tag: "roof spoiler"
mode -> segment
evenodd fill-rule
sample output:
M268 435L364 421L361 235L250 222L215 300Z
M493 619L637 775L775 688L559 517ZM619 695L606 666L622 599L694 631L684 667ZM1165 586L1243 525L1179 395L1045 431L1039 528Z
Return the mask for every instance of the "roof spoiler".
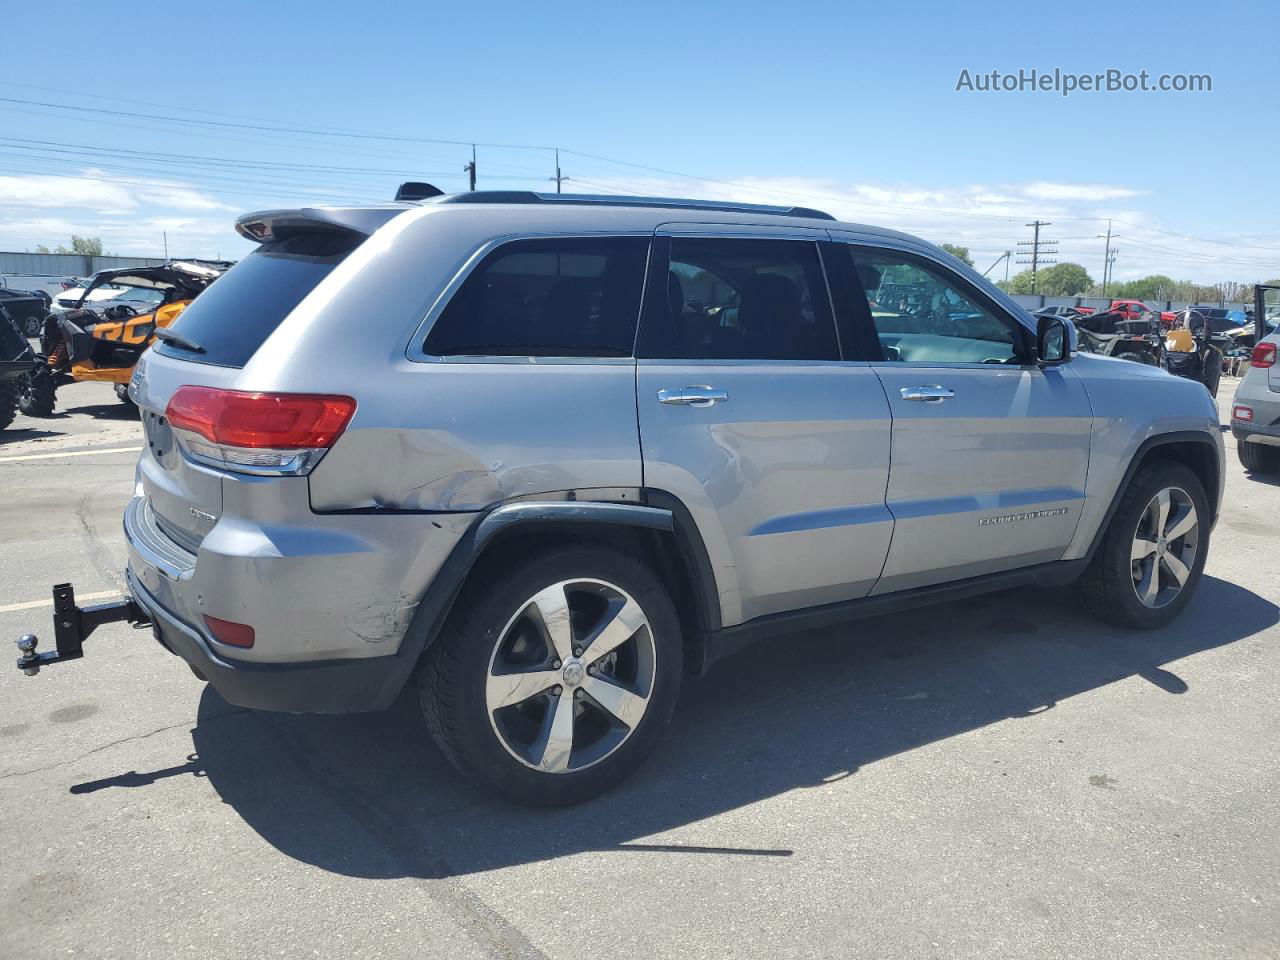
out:
M444 195L443 191L431 184L423 182L408 181L401 184L395 195L395 201L416 201Z
M405 212L406 207L388 205L372 207L319 207L255 212L237 219L236 230L242 237L257 243L264 243L303 233L332 232L355 234L361 237L368 236L395 216Z

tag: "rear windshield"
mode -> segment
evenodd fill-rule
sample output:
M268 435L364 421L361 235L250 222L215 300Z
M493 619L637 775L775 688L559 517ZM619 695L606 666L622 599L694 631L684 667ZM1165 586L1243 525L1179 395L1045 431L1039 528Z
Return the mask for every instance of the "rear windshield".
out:
M365 237L350 233L320 232L296 235L263 245L211 284L177 319L171 329L205 350L199 353L157 340L153 349L164 356L221 366L242 367L287 316Z

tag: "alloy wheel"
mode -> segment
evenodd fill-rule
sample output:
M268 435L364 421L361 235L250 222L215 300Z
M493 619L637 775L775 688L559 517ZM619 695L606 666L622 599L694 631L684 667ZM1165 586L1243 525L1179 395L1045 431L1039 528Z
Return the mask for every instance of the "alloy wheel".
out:
M1140 516L1131 549L1131 568L1134 589L1140 601L1149 608L1161 608L1172 602L1179 594L1189 579L1195 564L1199 541L1198 514L1193 501L1187 492L1175 486L1157 491Z
M644 611L632 597L616 585L596 579L575 579L552 584L528 599L506 624L491 655L485 689L486 709L494 731L505 750L525 765L547 773L570 773L590 767L616 752L637 728L649 705L655 676L656 656L652 630Z

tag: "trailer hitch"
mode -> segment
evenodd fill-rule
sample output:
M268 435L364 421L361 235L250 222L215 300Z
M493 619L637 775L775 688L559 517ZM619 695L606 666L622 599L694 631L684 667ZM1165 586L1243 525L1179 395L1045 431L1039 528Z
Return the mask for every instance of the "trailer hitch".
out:
M116 601L82 607L76 605L73 585L65 583L53 586L53 615L56 650L37 654L38 637L28 633L16 641L21 654L16 665L25 675L32 676L38 674L42 666L78 659L83 656L83 642L98 626L119 621L128 621L136 627L151 626L151 619L146 610L129 596Z

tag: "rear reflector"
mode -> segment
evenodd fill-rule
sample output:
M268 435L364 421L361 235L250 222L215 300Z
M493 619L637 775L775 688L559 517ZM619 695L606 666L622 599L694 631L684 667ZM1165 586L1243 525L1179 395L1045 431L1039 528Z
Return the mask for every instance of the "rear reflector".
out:
M1250 362L1252 367L1269 368L1275 364L1277 356L1277 347L1275 343L1262 342L1256 345L1251 354Z
M1237 405L1233 407L1232 415L1232 419L1245 422L1252 422L1254 415L1252 408L1244 405Z
M176 391L168 404L166 416L174 429L190 431L217 445L244 448L267 448L280 450L329 448L348 425L356 407L355 399L347 396L332 395L258 393L185 385Z
M207 615L204 615L204 622L217 641L224 644L244 648L249 648L253 646L255 641L255 633L252 626L224 620Z

